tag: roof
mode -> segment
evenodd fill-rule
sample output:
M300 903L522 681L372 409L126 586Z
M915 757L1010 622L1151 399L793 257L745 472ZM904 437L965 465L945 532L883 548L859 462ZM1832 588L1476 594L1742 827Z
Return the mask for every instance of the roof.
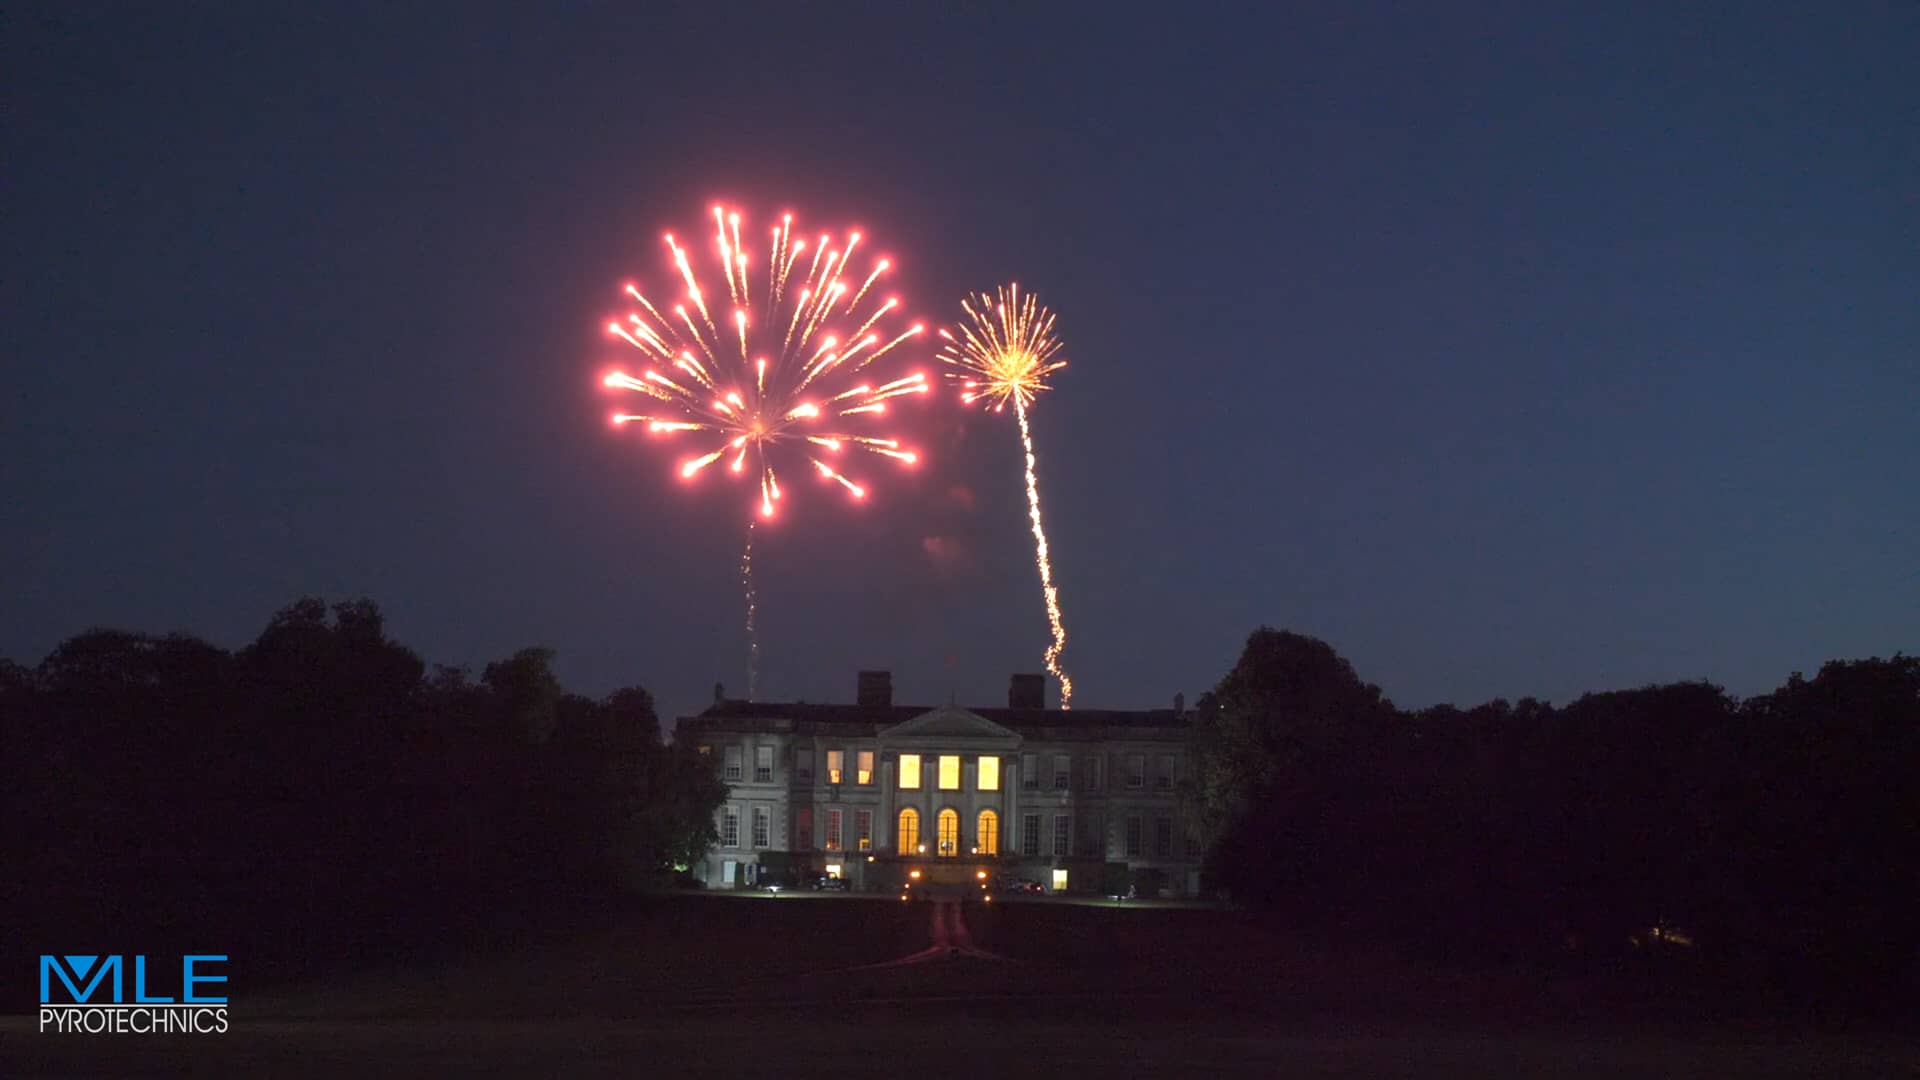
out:
M931 714L956 710L956 706L825 704L739 701L730 699L717 702L696 716L680 720L680 731L709 730L733 731L790 730L796 733L859 735L877 735L881 730ZM1056 739L1103 736L1115 729L1139 729L1142 737L1185 736L1189 719L1171 709L1148 710L1058 709L1022 709L966 706L963 710L1025 735Z

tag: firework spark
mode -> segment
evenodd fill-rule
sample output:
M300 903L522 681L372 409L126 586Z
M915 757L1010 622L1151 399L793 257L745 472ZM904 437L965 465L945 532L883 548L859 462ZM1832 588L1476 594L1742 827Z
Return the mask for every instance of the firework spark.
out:
M1066 366L1066 361L1056 358L1063 346L1053 332L1054 316L1031 295L1021 298L1016 284L1001 288L996 295L979 294L961 302L967 318L959 327L959 337L944 329L938 331L945 343L937 359L953 368L946 374L960 383L962 403L981 403L996 413L1014 405L1024 452L1025 480L1035 555L1052 638L1045 654L1046 669L1060 681L1062 710L1071 709L1072 682L1059 659L1067 641L1042 520L1034 447L1027 412L1039 393L1049 388L1048 376Z
M740 246L741 215L715 206L713 246L727 292L707 292L697 273L694 256L669 233L664 240L675 277L673 299L658 293L659 304L634 284L624 290L637 305L624 322L610 323L609 332L637 350L648 365L635 374L619 370L605 376L605 385L651 398L647 413L615 413L615 424L641 423L651 434L702 433L709 437L704 451L680 462L681 477L691 479L718 462L735 475L756 480L759 515L772 518L784 494L776 466L786 452L804 457L823 480L836 482L858 500L867 489L832 463L849 447L912 465L918 456L895 438L860 432L849 419L884 415L889 399L930 390L923 373L883 381L854 379L859 372L922 333L918 323L897 334L878 325L901 307L897 297L861 308L861 300L892 265L886 258L876 260L855 293L845 276L862 236L854 231L840 247L831 235L821 234L803 277L792 274L807 241L793 239L791 214L772 230L764 281L749 274L755 263Z

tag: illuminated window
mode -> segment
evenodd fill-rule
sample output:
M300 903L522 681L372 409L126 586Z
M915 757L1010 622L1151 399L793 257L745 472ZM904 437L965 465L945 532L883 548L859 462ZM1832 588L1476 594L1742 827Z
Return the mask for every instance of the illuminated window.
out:
M1064 869L1053 869L1052 874L1052 889L1057 892L1064 892L1068 887L1068 871Z
M755 806L752 812L752 845L756 848L765 848L770 846L770 810L762 806Z
M827 754L827 782L831 785L838 785L843 782L844 750L829 750Z
M921 783L920 776L921 757L916 754L900 754L899 759L899 787L903 790L911 790L918 789Z
M1026 814L1021 818L1020 850L1024 856L1038 856L1040 852L1041 817L1037 814Z
M938 760L938 786L940 790L958 790L960 786L961 758L957 755L941 755Z
M1053 854L1060 856L1071 855L1071 817L1067 815L1056 815L1054 819L1054 833Z
M758 746L756 750L755 781L764 783L772 781L773 761L773 746Z
M901 810L898 817L897 840L898 851L902 854L912 854L918 846L919 816L914 808L908 807Z
M739 745L725 746L724 755L723 777L727 781L737 781L742 778L743 760L743 750Z
M860 785L869 785L873 783L874 751L859 751L857 755L857 773L856 782Z
M856 810L855 828L858 850L863 851L871 850L872 844L872 827L873 819L871 810Z
M941 856L957 856L959 841L959 816L956 810L949 808L940 811L937 817L938 843L937 853Z
M993 756L981 756L978 761L977 791L999 791L1000 758Z
M698 746L698 752L702 757L710 756L712 748L710 744L702 744Z
M730 848L738 848L740 843L740 822L738 810L729 806L723 813L721 832L722 846Z
M839 863L829 863L824 866L825 873L828 878L837 879L843 877L843 865Z
M988 855L997 855L999 834L997 813L990 810L982 810L978 817L977 832L977 849L979 854Z
M831 850L840 850L842 846L842 826L843 814L842 810L836 808L827 810L826 849Z

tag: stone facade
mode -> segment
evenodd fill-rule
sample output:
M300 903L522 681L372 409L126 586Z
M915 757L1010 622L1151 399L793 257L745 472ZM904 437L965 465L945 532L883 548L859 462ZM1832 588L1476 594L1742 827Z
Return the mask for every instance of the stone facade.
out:
M886 673L866 672L854 706L720 701L700 715L680 720L678 733L710 755L731 790L718 819L719 843L695 872L711 888L738 888L767 883L804 884L820 874L845 877L855 891L899 891L911 882L957 886L1027 879L1055 892L1184 895L1197 890L1198 852L1191 849L1175 792L1188 767L1188 718L1179 711L1056 710L1039 707L1038 677L1016 675L1007 708L894 706Z

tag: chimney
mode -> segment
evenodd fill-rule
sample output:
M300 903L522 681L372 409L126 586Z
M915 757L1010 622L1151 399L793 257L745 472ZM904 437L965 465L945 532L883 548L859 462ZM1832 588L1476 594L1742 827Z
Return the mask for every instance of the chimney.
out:
M1036 710L1045 708L1045 676L1038 674L1015 674L1011 676L1008 695L1008 707L1012 709L1032 709Z
M859 671L857 681L857 705L865 707L874 706L883 707L892 706L892 695L890 671Z

